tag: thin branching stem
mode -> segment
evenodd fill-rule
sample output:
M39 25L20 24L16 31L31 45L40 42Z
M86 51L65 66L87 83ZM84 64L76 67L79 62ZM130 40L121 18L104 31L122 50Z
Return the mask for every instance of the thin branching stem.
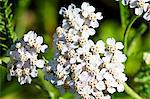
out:
M125 92L131 96L136 99L142 99L142 97L141 97L129 86L125 83L124 85L125 89Z
M128 35L131 28L133 24L139 17L140 16L133 16L131 20L127 26L124 33L124 36L123 40L124 44L124 52L126 55L127 52L128 46L127 42L128 43L127 39L128 41Z

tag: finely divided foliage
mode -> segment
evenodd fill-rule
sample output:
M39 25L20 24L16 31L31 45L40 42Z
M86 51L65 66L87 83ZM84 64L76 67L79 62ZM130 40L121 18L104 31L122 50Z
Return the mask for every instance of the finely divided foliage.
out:
M7 51L10 47L13 42L14 34L14 28L12 24L12 17L11 4L8 3L8 0L0 0L0 54L1 56L5 55Z
M31 77L35 78L36 76L37 78L38 70L37 72L37 67L39 68L43 68L45 63L46 62L42 59L38 59L38 55L42 52L43 54L48 47L49 46L45 45L46 44L42 45L43 41L43 37L39 36L37 36L37 34L32 31L29 31L26 35L25 33L23 40L15 44L14 48L12 48L10 52L11 60L10 64L8 65L9 71L8 80L9 78L9 81L11 76L15 76L18 77L18 81L21 85L27 83L31 83Z
M76 90L79 95L84 98L89 99L109 99L111 98L110 94L112 94L117 91L117 92L121 92L124 91L124 83L127 79L127 78L123 72L124 72L124 64L122 64L126 61L126 57L123 53L122 50L124 47L122 43L120 42L116 42L114 38L108 38L106 42L106 43L101 40L100 40L95 43L90 39L89 38L89 37L94 35L96 32L94 28L100 27L98 21L102 19L103 17L101 12L99 12L95 13L95 8L92 6L88 4L90 3L83 2L81 6L81 8L77 8L74 4L69 5L68 8L62 7L59 12L64 18L62 22L62 26L59 26L56 30L56 35L54 35L54 41L56 49L55 56L55 58L51 65L51 69L53 73L49 78L47 76L47 79L58 86L58 87L63 86L64 90L67 86L72 89Z

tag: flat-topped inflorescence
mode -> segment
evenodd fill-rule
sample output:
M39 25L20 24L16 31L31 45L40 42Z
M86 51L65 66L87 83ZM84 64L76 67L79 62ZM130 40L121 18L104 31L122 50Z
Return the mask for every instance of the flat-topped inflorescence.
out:
M40 52L44 53L45 51L48 47L48 46L44 44L45 45L42 45L43 41L43 37L41 36L37 36L37 34L32 31L29 31L26 35L25 33L23 40L22 40L19 42L15 44L15 48L11 49L10 53L11 59L11 61L8 66L10 75L9 74L9 79L12 76L16 76L18 77L18 81L21 85L27 83L31 83L31 77L35 78L36 76L37 78L38 70L37 72L37 67L39 68L43 68L45 63L46 62L42 59L38 59L38 56Z
M51 68L53 72L53 77L46 78L49 80L57 86L67 86L74 90L82 97L88 99L111 99L110 94L112 94L117 91L120 92L124 91L124 83L127 79L127 78L123 72L124 72L124 64L122 64L126 61L126 57L121 50L124 48L123 44L120 42L116 42L114 38L108 38L106 42L106 43L101 40L100 40L95 43L90 39L88 38L96 33L95 29L99 26L98 20L101 20L103 17L101 12L99 12L95 13L95 8L88 3L84 2L83 4L82 2L81 8L77 8L74 4L69 5L68 9L64 7L61 8L59 13L64 17L63 21L62 22L62 26L60 26L56 29L56 33L54 36L54 41L56 49L55 56L56 56L54 60Z

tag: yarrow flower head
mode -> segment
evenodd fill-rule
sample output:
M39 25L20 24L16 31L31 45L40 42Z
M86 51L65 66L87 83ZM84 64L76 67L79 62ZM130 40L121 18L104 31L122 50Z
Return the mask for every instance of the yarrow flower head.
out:
M130 8L135 8L135 14L138 15L142 15L144 12L143 18L148 21L150 21L150 0L122 0L122 4L125 5L129 5Z
M63 18L62 26L60 26L56 29L56 33L54 36L54 45L56 48L55 57L54 61L52 61L51 67L52 73L49 74L51 75L46 75L46 79L51 81L51 83L56 84L56 86L60 88L60 86L64 88L64 89L69 87L72 89L76 90L77 93L82 97L88 99L111 99L110 94L112 94L117 91L120 92L124 91L124 87L123 85L127 78L123 72L124 72L124 64L122 64L126 61L126 57L121 50L124 48L123 44L120 42L116 42L114 38L108 38L106 42L106 43L101 40L97 41L97 43L93 42L88 36L92 36L96 33L94 29L95 28L99 26L98 20L100 20L103 18L101 12L99 12L95 13L95 8L88 3L84 2L81 6L81 9L76 7L74 4L69 5L68 9L67 10L64 6L60 10L60 14L63 15L64 19Z
M36 78L38 73L37 68L43 68L45 63L46 62L42 59L38 59L38 54L42 52L43 54L45 51L48 47L48 46L44 44L45 45L42 45L43 41L43 37L41 36L37 36L37 34L32 31L29 31L26 35L25 33L23 40L15 44L15 48L14 48L10 51L11 61L9 65L8 66L10 75L8 76L14 76L18 77L18 81L21 85L27 83L31 83L31 77L35 78L35 76Z

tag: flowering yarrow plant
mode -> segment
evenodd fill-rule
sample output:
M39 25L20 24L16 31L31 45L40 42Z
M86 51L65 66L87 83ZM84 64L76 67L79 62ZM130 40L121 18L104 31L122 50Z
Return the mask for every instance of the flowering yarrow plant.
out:
M25 33L23 40L20 40L22 41L16 43L12 48L10 52L11 61L10 62L8 65L9 71L8 80L9 78L9 81L11 76L15 76L18 77L18 81L21 85L27 83L31 83L32 80L31 77L36 78L38 73L37 68L43 68L45 63L46 62L42 59L38 59L41 52L44 53L48 46L44 44L43 46L42 42L43 44L43 37L41 36L37 36L36 32L30 31L26 34Z
M51 77L47 78L49 80L57 86L63 86L64 88L67 86L77 91L78 94L82 97L88 99L109 99L111 98L110 94L112 94L117 91L120 92L124 91L124 83L127 79L127 78L123 72L124 72L124 64L122 64L126 61L126 57L121 50L124 48L123 44L120 42L116 42L114 38L108 38L105 44L102 40L100 40L95 43L90 39L88 38L96 33L95 29L99 26L98 20L101 20L103 17L101 12L99 12L95 13L95 8L92 6L88 4L90 3L83 2L81 6L81 8L77 8L74 4L69 5L68 10L64 7L61 8L59 13L64 17L62 24L62 26L59 26L56 30L56 35L54 35L54 42L56 50L55 54L55 58L51 67L51 69L55 77Z
M140 16L141 15L143 14L143 18L148 21L150 21L150 0L122 0L122 4L125 5L129 5L130 8L135 8L135 14Z

